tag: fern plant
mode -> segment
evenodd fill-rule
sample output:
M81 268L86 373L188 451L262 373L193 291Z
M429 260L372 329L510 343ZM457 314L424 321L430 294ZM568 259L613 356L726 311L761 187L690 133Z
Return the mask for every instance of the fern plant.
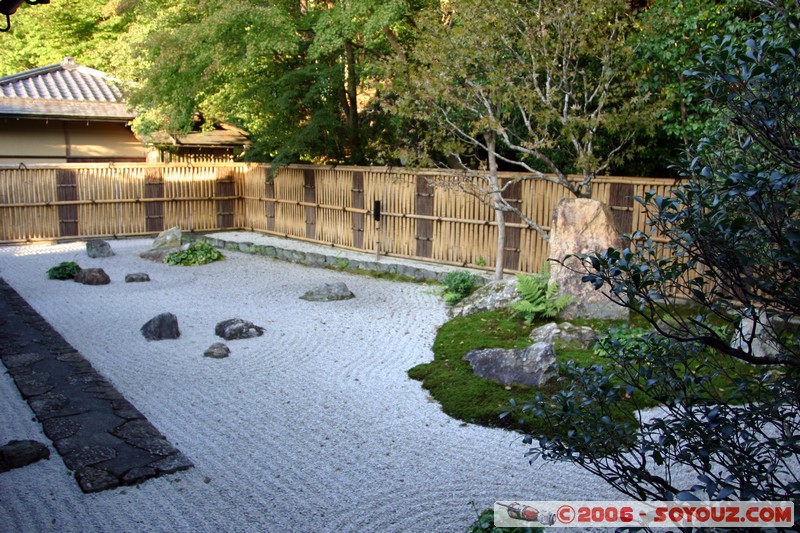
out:
M511 305L518 316L524 319L526 325L530 326L534 320L544 318L553 318L573 299L568 295L555 296L558 290L557 283L549 283L549 276L542 274L525 275L517 274L517 292L523 299Z

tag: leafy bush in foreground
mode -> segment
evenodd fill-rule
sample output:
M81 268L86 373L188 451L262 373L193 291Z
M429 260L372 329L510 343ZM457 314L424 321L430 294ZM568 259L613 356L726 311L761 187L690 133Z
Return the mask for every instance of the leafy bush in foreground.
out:
M611 363L589 369L561 367L561 375L570 387L548 398L541 397L528 408L558 430L553 437L530 431L531 456L571 462L598 475L625 494L638 499L800 501L800 267L800 107L796 106L800 89L800 17L795 0L762 0L759 4L769 8L750 35L717 37L703 52L692 75L704 82L706 93L726 120L717 135L702 141L686 171L688 179L665 197L649 192L640 201L647 208L653 235L639 232L627 237L625 248L584 255L583 281L608 290L609 298L649 321L656 333L641 337L611 335L600 346ZM622 406L632 403L640 413L642 396L662 403L662 410L617 423L612 415ZM679 313L674 295L691 302L699 311L689 316ZM666 257L653 234L668 238ZM636 434L636 441L619 445L620 435ZM676 474L683 470L696 474L693 481ZM766 339L771 346L761 351L757 342ZM746 328L747 320L759 326ZM730 342L738 334L742 342Z

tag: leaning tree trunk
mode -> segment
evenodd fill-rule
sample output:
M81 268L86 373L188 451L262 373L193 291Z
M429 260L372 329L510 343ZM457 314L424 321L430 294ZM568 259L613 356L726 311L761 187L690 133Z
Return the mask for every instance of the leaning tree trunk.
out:
M504 212L502 208L503 204L502 195L498 173L498 168L496 156L496 134L493 132L487 132L485 136L488 154L489 172L489 177L492 193L491 192L492 205L494 208L497 225L498 236L497 241L497 251L494 276L495 280L503 280L506 231Z

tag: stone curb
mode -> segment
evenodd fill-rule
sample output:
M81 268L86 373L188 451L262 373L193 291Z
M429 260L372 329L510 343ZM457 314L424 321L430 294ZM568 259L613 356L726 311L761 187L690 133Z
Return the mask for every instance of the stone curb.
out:
M437 282L449 272L440 272L422 267L395 263L390 260L384 261L376 261L358 260L320 253L297 250L269 245L261 245L250 242L227 241L219 238L193 234L185 234L183 238L184 242L193 242L197 240L208 242L218 249L236 251L264 256L279 260L300 264L311 267L332 269L349 272L363 272L377 274L388 274L404 276L419 282Z

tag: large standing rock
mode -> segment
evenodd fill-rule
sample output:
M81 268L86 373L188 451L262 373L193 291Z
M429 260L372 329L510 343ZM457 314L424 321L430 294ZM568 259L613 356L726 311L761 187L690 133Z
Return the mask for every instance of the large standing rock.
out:
M147 340L153 340L176 339L180 337L177 317L171 313L163 313L150 320L141 327L140 331Z
M490 282L478 289L472 294L447 310L451 317L464 316L479 312L508 308L515 302L520 300L521 298L517 292L517 280L516 276L512 276L499 280L495 280Z
M609 208L601 202L591 199L565 198L560 201L554 211L550 235L550 257L561 262L567 254L585 254L602 251L610 247L620 248L620 236ZM558 284L559 294L569 294L574 300L565 307L559 315L562 319L586 318L609 319L628 319L628 310L611 302L603 293L609 288L605 286L596 291L592 284L580 281L583 275L579 259L573 257L562 264L551 262L551 274L550 281Z
M102 268L88 268L86 269L81 269L74 278L75 282L81 283L85 285L103 285L111 283L109 277Z
M320 287L310 290L299 298L309 301L334 301L350 299L356 297L348 288L345 283L341 282L330 284L326 284Z
M165 257L170 254L181 249L182 243L182 236L180 227L176 226L162 232L156 237L150 250L141 253L140 257L159 263L163 262Z
M91 258L99 258L110 257L115 255L107 241L100 239L91 239L86 242L86 249L87 255Z
M471 363L475 374L485 378L497 381L505 385L518 384L536 387L543 385L556 374L556 359L553 344L540 342L526 348L514 350L496 349L472 350L463 358Z
M231 340L251 338L263 335L264 331L264 327L256 326L251 322L238 318L233 318L218 323L215 328L215 334L227 340Z
M176 226L163 231L157 236L152 245L151 250L154 250L168 248L176 248L180 247L182 243L181 241L182 235L180 227Z

